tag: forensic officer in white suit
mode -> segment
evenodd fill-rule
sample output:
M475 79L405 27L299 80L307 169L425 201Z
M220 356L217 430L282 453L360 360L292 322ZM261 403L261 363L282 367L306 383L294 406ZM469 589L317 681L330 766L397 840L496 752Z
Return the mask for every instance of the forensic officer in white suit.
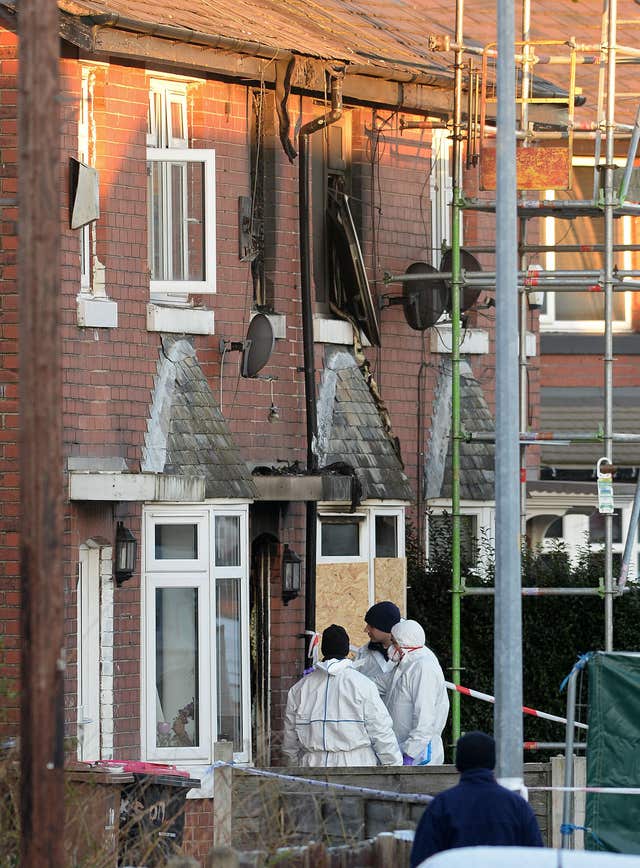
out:
M382 698L384 699L393 676L394 664L390 661L388 656L391 645L391 628L401 620L400 609L392 601L382 601L371 606L365 615L365 629L371 641L356 650L354 664L355 668L374 682Z
M356 670L347 656L349 652L349 637L343 627L332 624L322 635L321 651L324 659L290 689L285 710L283 751L290 765L313 767L324 766L402 766L402 756L392 728L391 718L381 699L373 682Z
M393 727L402 753L404 765L435 765L444 763L444 751L441 735L447 719L449 708L449 701L443 672L435 655L425 644L425 634L423 629L415 620L404 620L393 626L391 630L393 648L390 655L395 667L391 683L385 701L393 722Z

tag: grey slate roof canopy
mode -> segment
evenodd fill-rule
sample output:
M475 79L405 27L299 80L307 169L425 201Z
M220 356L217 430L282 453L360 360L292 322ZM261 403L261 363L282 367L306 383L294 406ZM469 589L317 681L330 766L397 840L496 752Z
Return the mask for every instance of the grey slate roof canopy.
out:
M228 498L253 499L257 494L249 469L243 460L197 360L194 346L189 339L163 335L160 357L143 452L143 471L205 478L205 493L207 498L223 497Z
M604 400L602 389L589 387L581 388L556 387L541 389L541 407L540 430L558 432L597 432L604 423ZM598 459L605 455L603 442L577 442L570 446L552 445L543 445L541 451L542 464L555 467L582 468L595 465ZM640 387L625 387L613 389L613 433L640 433ZM623 444L613 442L613 459L615 464L626 466L640 466L640 442Z
M432 417L431 434L427 460L425 466L425 496L427 500L451 496L451 388L452 378L451 359L444 358L441 365ZM470 442L460 442L460 496L462 500L489 501L494 500L494 445L490 443ZM460 389L461 423L463 430L469 432L494 431L495 425L480 385L474 376L468 361L462 359L460 363Z
M414 496L390 437L385 429L377 406L353 355L346 350L333 349L328 352L318 403L318 433L317 450L320 469L342 461L353 466L362 488L362 500L373 499L412 501Z

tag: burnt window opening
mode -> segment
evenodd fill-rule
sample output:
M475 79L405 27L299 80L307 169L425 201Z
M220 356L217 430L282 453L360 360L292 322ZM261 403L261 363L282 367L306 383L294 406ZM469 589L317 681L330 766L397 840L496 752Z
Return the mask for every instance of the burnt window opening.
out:
M311 182L313 241L313 274L315 286L316 300L328 314L330 302L336 302L331 296L331 269L327 219L327 210L330 198L337 193L352 195L352 147L351 143L352 113L346 110L340 120L314 135L311 140Z
M347 112L337 123L328 126L312 143L312 193L313 267L316 296L319 310L326 313L341 312L357 325L371 345L380 345L380 337L376 309L368 282L360 241L360 203L352 158L352 113Z

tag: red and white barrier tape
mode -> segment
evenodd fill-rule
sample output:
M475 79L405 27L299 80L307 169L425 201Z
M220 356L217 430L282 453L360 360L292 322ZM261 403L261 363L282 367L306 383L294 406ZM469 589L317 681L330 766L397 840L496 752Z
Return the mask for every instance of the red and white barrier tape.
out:
M530 791L548 791L571 792L602 793L600 794L617 794L640 795L640 788L626 787L617 788L615 787L566 787L562 786L550 787L540 787L533 786L526 788Z
M450 682L445 682L446 687L452 691L456 691L464 695L468 695L491 703L495 703L495 697L460 685L456 685ZM565 724L568 722L565 718L544 712L526 706L522 706L523 713L533 716ZM574 722L575 727L588 730L588 725L581 722Z

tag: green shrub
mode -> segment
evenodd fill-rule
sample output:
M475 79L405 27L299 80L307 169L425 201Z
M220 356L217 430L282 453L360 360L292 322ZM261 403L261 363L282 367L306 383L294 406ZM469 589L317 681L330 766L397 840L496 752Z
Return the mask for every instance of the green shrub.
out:
M524 596L522 600L523 670L523 701L528 707L566 717L566 692L560 693L560 685L580 654L604 648L604 602L601 596ZM439 657L447 679L451 681L451 543L449 530L441 522L438 527L439 537L430 544L431 555L428 561L422 558L413 528L407 530L408 586L408 615L424 625L427 635L427 643ZM494 695L493 629L493 596L463 596L461 603L461 684ZM527 550L522 554L522 585L534 587L599 587L604 571L604 554L591 552L585 543L573 565L563 545L559 544L550 552ZM625 596L614 598L614 650L637 650L640 619L640 587L633 582ZM493 706L477 699L461 696L461 730L477 729L493 732ZM525 741L564 742L564 725L530 716L524 716ZM494 558L484 539L478 545L488 567L481 578L469 563L462 563L461 570L467 586L494 583ZM586 721L586 685L579 681L577 719ZM527 761L548 759L546 751L536 754L527 752ZM451 743L450 728L446 742ZM614 562L614 577L618 565Z

